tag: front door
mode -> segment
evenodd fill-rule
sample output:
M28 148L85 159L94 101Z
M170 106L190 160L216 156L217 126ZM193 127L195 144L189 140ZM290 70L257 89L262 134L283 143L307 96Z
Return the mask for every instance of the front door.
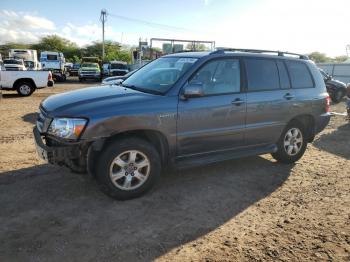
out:
M212 60L208 62L197 71L189 80L189 84L194 83L199 83L203 85L204 92L204 96L196 98L190 98L186 100L179 99L178 110L177 135L177 156L189 156L204 153L209 153L237 148L244 145L244 137L246 110L246 94L241 92L240 62L239 59L231 58L227 59Z

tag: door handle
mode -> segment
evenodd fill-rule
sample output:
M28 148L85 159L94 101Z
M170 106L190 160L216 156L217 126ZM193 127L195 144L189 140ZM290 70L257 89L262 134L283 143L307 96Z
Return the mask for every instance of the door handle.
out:
M239 106L245 103L244 102L244 101L239 98L236 99L231 102L233 105Z
M294 98L295 96L289 93L288 93L284 95L284 97L286 100L290 100Z

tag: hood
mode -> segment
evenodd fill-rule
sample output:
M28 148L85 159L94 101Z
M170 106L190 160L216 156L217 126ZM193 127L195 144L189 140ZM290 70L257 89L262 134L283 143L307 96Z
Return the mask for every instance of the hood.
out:
M5 67L19 67L17 68L25 67L23 65L15 64L4 64Z
M133 103L141 104L158 96L137 91L119 86L98 86L94 87L86 88L50 96L42 102L41 107L52 117L59 116L80 117L88 117L97 114L103 114L109 112L127 108L132 106Z
M121 71L128 72L128 69L110 69L110 71Z
M334 86L342 87L346 88L346 84L345 83L338 80L332 79L328 80L327 79L327 84L336 85Z

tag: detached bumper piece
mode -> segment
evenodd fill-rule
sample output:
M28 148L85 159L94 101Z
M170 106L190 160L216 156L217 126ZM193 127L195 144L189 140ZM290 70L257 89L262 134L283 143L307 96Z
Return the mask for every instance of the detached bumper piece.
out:
M68 145L56 146L49 146L45 144L39 131L35 126L33 130L33 131L35 143L37 151L38 154L40 158L47 162L51 164L64 165L68 159L75 159L79 158L80 154L79 147L78 145L72 145L66 146Z

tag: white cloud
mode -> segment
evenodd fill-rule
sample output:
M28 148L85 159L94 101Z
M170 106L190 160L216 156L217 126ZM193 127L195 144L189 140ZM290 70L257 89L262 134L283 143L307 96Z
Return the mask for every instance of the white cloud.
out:
M0 43L11 42L20 42L29 43L38 41L39 37L46 33L51 33L56 29L55 24L51 21L43 17L35 16L28 13L22 12L16 12L4 10L0 10Z

